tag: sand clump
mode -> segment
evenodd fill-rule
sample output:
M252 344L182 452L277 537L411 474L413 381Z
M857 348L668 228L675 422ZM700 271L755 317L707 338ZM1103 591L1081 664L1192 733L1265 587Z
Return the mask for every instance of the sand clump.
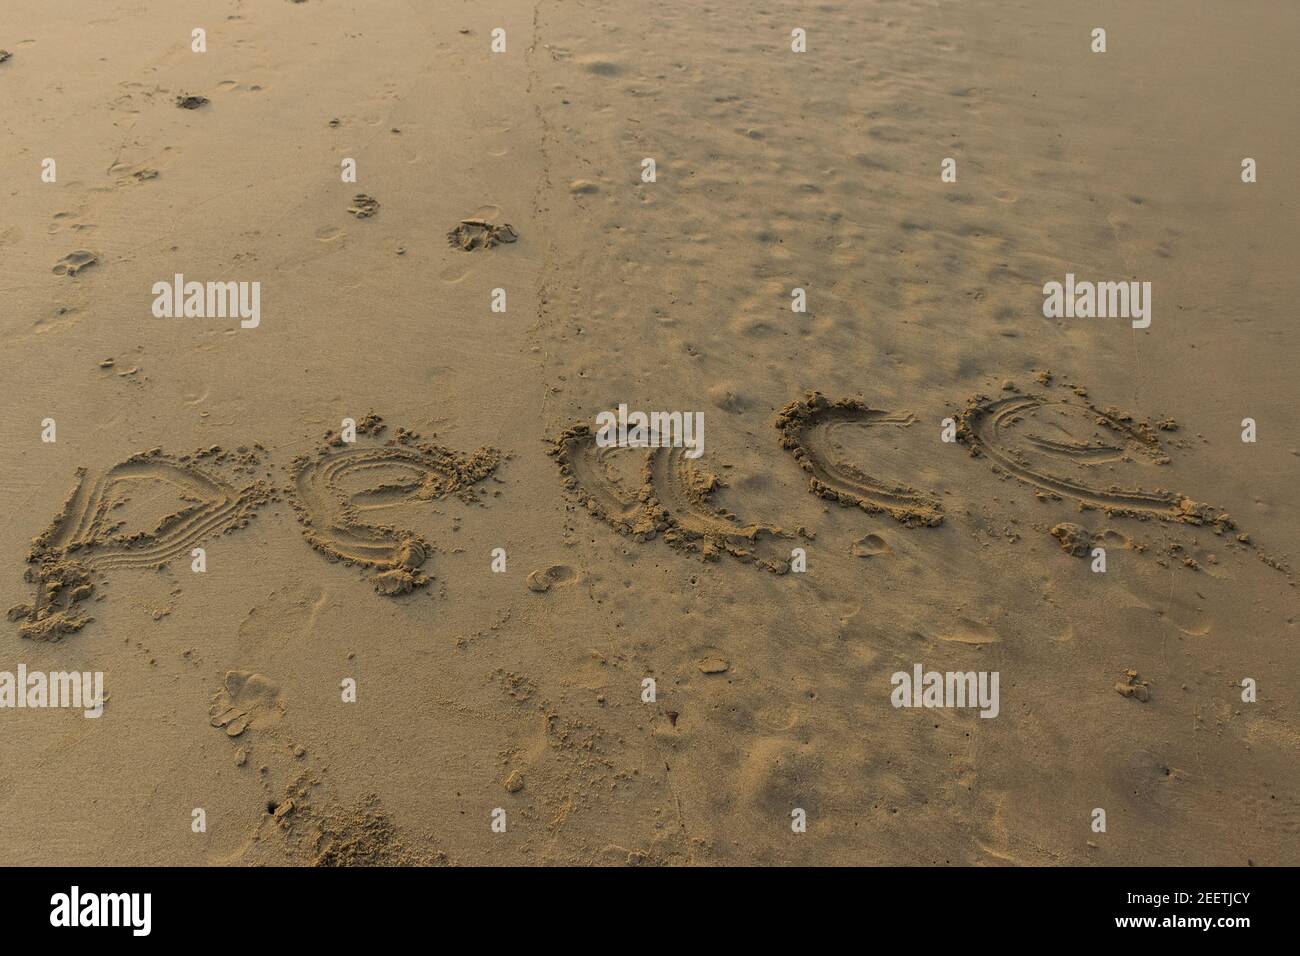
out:
M515 243L519 236L511 224L493 224L482 218L468 218L462 220L447 233L448 242L454 248L467 252L477 249L488 249L501 244Z
M1076 557L1087 557L1092 547L1094 536L1084 528L1076 524L1068 522L1062 522L1052 527L1049 532L1058 542L1065 552Z
M372 793L351 804L343 806L320 804L308 782L301 781L290 787L282 798L268 805L268 815L283 837L285 846L294 861L313 867L409 867L447 864L448 860L443 852L409 845L401 836L378 796Z
M1121 696L1134 699L1145 704L1150 700L1150 682L1142 679L1136 670L1130 669L1125 671L1124 677L1115 684L1115 689Z

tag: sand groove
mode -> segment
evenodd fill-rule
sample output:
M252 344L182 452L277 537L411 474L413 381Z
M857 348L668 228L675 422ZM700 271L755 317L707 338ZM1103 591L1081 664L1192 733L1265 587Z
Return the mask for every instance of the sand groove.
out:
M809 490L814 494L847 506L857 506L870 513L885 513L906 525L938 526L943 520L943 511L938 497L908 486L878 479L855 464L833 458L828 450L834 447L833 433L837 428L884 425L906 427L915 421L910 415L898 415L868 407L865 403L852 399L842 399L832 402L819 392L810 392L804 400L791 402L779 412L775 423L782 436L782 447L793 454L802 469L809 474Z
M781 575L789 570L790 549L777 540L796 537L790 532L767 524L742 524L738 518L713 504L710 497L722 484L718 476L698 470L688 462L682 448L656 448L630 451L645 455L639 475L640 486L634 489L614 474L609 458L629 450L599 448L589 426L582 424L569 428L554 440L549 453L558 460L566 488L577 496L589 512L607 522L617 531L642 542L659 536L679 550L700 554L706 560L717 560L723 553Z
M34 603L10 608L9 620L18 621L21 636L50 640L78 631L93 619L83 615L78 606L94 593L92 571L155 568L174 558L188 558L190 550L205 539L245 526L271 494L268 484L255 480L241 487L217 473L216 466L237 464L240 470L251 474L258 462L257 454L243 450L232 455L214 447L195 456L171 457L157 449L135 455L92 480L86 468L77 469L77 484L49 528L33 541L25 579L37 587ZM185 505L162 518L152 529L125 533L114 512L132 500L128 492L149 482L166 484Z
M1229 515L1178 492L1111 485L1104 488L1085 478L1065 477L1056 470L1068 467L1084 469L1143 460L1154 466L1168 462L1152 426L1080 402L1017 393L997 399L977 395L968 402L958 418L958 438L970 447L972 455L987 457L997 468L1048 493L1074 499L1083 507L1103 510L1112 515L1209 525L1222 529L1234 527Z
M411 501L431 501L454 493L473 499L472 486L492 473L501 459L498 451L485 447L467 456L431 443L419 442L417 434L398 428L396 437L384 444L348 447L330 443L314 456L301 457L294 462L292 488L294 503L308 543L331 560L339 560L374 570L373 581L377 592L388 595L404 594L427 583L428 577L419 571L433 548L416 532L366 521L365 512ZM370 434L377 437L385 429L380 420L373 417Z

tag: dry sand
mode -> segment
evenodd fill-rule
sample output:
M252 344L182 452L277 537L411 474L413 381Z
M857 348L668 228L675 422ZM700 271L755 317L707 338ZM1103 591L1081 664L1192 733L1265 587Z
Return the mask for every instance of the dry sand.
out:
M104 717L52 709L0 709L0 864L515 863L1300 864L1300 662L1297 658L1297 332L1297 6L1279 2L637 2L7 0L0 9L3 211L0 221L0 448L0 605L14 611L0 670L104 672ZM598 451L582 429L615 406L704 412L707 453ZM925 669L1000 673L1000 714L891 706L891 674ZM261 283L261 321L154 317L152 286L174 277ZM1079 279L1152 282L1152 320L1043 317L1043 283ZM807 572L779 574L796 546L807 552ZM1258 160L1258 182L1241 182L1242 157ZM807 30L807 53L791 51L791 29Z

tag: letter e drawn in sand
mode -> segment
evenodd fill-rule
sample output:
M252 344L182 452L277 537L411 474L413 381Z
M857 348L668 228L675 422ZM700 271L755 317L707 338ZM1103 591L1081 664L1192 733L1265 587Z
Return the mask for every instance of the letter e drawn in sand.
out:
M1074 499L1083 509L1097 509L1112 515L1211 526L1222 532L1234 526L1229 514L1177 492L1163 490L1147 491L1133 485L1101 484L1102 471L1168 463L1154 426L1114 411L1103 411L1083 401L1016 393L995 399L980 395L970 399L958 418L958 438L970 447L972 456L985 456L997 470L1009 475L1051 497Z
M409 502L434 500L453 494L468 502L476 500L474 486L492 473L500 462L501 452L485 446L467 456L435 444L420 441L418 434L398 427L392 440L380 440L386 427L378 416L369 415L357 427L359 443L347 446L330 433L323 448L314 455L301 457L294 462L292 486L294 503L307 543L330 559L372 570L371 579L378 593L388 596L405 594L428 583L429 577L420 571L432 549L429 543L416 532L370 522L367 513Z

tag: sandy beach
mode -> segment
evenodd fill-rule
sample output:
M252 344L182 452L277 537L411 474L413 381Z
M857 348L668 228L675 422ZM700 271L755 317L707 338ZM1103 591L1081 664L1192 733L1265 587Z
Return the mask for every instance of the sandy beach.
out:
M0 9L0 384L0 610L0 865L1300 865L1300 734L1297 259L1300 244L1297 6L1279 0L1104 2L459 0L7 0ZM72 707L31 691L30 674L100 675L103 692ZM656 416L650 445L605 421Z

